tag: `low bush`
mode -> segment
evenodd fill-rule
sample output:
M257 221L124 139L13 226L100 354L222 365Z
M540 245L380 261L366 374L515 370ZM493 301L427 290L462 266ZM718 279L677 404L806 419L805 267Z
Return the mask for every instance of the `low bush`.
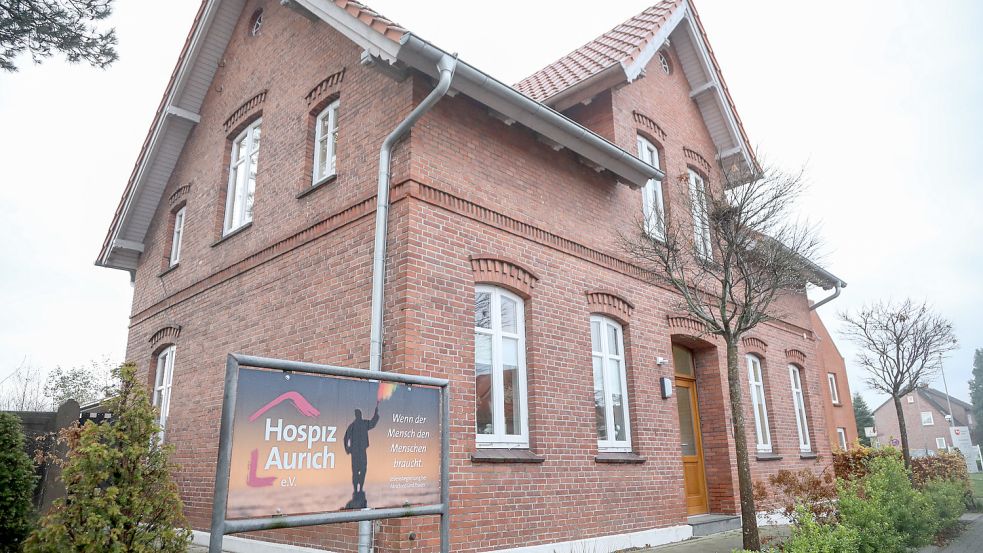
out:
M36 482L34 466L24 448L24 435L20 419L16 415L0 412L0 552L4 553L20 551L20 545L30 532L33 515L32 500Z
M856 531L859 537L858 548L859 553L904 553L907 549L929 544L939 528L935 506L925 495L914 489L902 462L897 456L877 456L866 463L867 472L863 477L852 480L841 480L839 487L839 509L840 523L845 527Z
M141 384L137 382L133 365L125 365L116 370L122 384L117 395L105 404L113 414L112 423L96 424L88 422L81 428L66 429L61 436L69 443L68 459L64 461L62 475L66 488L66 497L56 501L52 509L25 543L26 553L92 553L115 552L138 553L185 553L191 535L183 515L181 502L171 475L176 467L168 460L174 446L163 446L159 440L155 412Z
M838 524L822 524L815 519L810 509L804 506L800 506L795 509L794 518L795 522L789 539L782 545L781 550L785 553L858 553L860 539L856 529Z
M955 528L960 517L966 511L966 491L961 482L941 479L928 482L923 486L923 494L932 506L938 523L937 533L946 533Z
M774 496L773 502L777 501L784 514L794 521L798 520L799 512L803 509L811 514L813 521L822 524L835 523L837 490L833 476L827 469L818 474L808 469L803 469L796 471L783 469L768 478L773 491L762 495L767 496Z

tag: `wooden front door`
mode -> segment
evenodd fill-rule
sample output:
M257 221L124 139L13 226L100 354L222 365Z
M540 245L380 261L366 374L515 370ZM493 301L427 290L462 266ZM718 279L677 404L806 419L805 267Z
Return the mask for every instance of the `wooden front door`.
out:
M673 346L674 365L676 370L675 386L678 413L681 451L683 464L684 489L688 516L708 513L707 491L703 455L695 376L695 369L691 352L687 349L677 346Z

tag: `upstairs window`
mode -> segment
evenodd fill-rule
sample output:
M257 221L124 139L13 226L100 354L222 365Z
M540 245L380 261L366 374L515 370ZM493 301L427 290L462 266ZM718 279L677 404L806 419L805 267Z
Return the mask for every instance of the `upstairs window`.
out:
M830 393L831 400L834 405L840 405L840 400L838 394L838 390L835 373L828 373L827 376Z
M811 452L811 446L808 427L807 414L804 402L804 397L799 366L789 365L789 369L793 402L800 447L800 451L805 452Z
M174 229L173 231L169 266L174 267L179 263L180 259L183 231L187 206L180 209L174 216Z
M921 422L922 426L934 426L934 417L932 412L927 411L925 412L921 412Z
M661 180L653 178L648 181L642 190L644 226L647 233L653 237L661 240L665 238L664 217L664 203ZM638 136L637 140L638 156L640 160L657 168L660 166L659 153L657 148L645 138Z
M708 260L712 259L712 251L707 196L708 192L705 181L701 175L691 169L689 169L689 184L693 215L695 251L699 257Z
M337 115L339 103L336 99L317 116L315 127L314 167L312 184L315 185L336 174L336 149L338 128L337 123Z
M158 410L156 422L160 425L159 441L163 442L164 438L169 411L175 356L176 346L170 346L158 354L155 376L155 383L153 391L153 404Z
M525 353L524 308L521 298L500 288L491 286L477 286L475 297L475 364L476 422L477 444L481 447L528 447L527 403Z
M753 355L748 355L747 359L750 388L755 426L757 450L761 452L772 452L770 437L770 431L766 404L762 369L760 359Z
M613 451L630 452L631 448L627 394L627 387L622 326L615 321L606 317L595 315L590 318L594 388L595 416L600 451Z
M258 153L260 145L261 121L258 119L236 137L232 145L230 170L223 235L227 235L252 221L256 174L258 166Z

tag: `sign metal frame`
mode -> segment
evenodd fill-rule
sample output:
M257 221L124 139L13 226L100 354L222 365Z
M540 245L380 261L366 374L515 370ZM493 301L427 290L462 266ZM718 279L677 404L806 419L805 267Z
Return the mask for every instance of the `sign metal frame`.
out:
M214 491L209 546L209 553L221 553L225 535L253 531L415 516L440 515L440 553L449 553L450 508L449 503L450 418L449 381L445 379L406 374L375 371L229 353L227 359L219 442ZM329 512L230 520L226 518L231 464L233 426L240 367L262 368L294 373L302 373L427 386L440 388L441 406L441 438L440 503L431 505Z

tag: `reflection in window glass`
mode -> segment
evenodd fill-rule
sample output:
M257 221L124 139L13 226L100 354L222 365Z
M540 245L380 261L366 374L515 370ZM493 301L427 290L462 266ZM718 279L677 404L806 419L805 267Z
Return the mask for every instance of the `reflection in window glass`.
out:
M528 447L528 434L526 417L525 344L523 321L523 303L521 299L502 289L489 286L479 286L476 290L475 301L476 432L478 444L483 446Z
M592 354L596 423L598 434L599 449L610 451L631 451L627 389L625 363L623 352L623 333L621 325L606 317L596 315L591 317Z

